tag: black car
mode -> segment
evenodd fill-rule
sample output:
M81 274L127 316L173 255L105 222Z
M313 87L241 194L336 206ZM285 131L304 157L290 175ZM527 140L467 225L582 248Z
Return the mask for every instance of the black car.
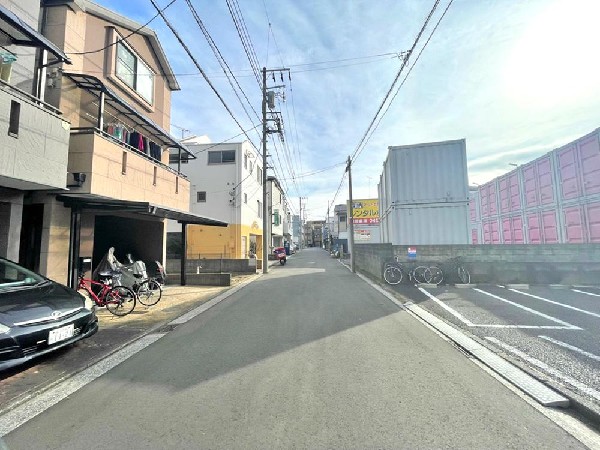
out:
M0 258L0 371L13 367L92 335L98 331L98 322L95 312L95 305L88 299L71 289L27 269L7 259Z

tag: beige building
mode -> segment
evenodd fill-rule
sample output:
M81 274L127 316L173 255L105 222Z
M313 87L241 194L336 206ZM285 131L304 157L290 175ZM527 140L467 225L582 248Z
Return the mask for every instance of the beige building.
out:
M45 9L41 28L44 35L71 58L72 65L56 64L48 71L46 101L56 107L70 124L70 134L65 189L60 193L37 192L29 199L43 210L43 238L37 250L41 255L40 271L55 280L72 284L75 279L80 257L91 257L94 267L111 246L116 248L115 254L121 261L127 252L139 259L164 261L166 240L166 218L175 219L183 223L223 224L189 213L190 183L177 166L169 167L169 160L176 162L183 155L193 158L186 148L167 132L170 126L171 93L180 89L155 32L139 24L86 0L46 0L41 3Z

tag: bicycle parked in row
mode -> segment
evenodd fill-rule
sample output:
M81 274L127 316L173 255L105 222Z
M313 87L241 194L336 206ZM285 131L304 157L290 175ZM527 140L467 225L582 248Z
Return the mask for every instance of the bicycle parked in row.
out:
M135 308L137 295L132 289L118 284L118 274L111 271L100 272L101 281L96 281L89 279L85 279L83 272L79 272L77 290L84 295L88 296L97 306L104 307L110 312L117 316L124 316L132 312Z
M461 256L451 258L440 265L445 269L432 265L428 266L420 265L410 269L398 261L397 257L392 261L386 262L384 266L383 277L388 284L397 285L404 279L409 282L419 284L423 283L440 285L444 279L444 270L449 282L459 282L465 284L470 284L470 274L462 262Z
M388 284L395 285L401 283L403 279L410 283L426 283L426 273L428 269L426 266L417 266L410 269L408 264L399 262L396 256L393 261L389 261L384 264L383 277Z

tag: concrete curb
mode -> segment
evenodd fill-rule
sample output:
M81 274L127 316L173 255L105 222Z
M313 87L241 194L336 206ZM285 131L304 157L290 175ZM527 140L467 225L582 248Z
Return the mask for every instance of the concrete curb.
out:
M517 283L513 284L508 284L507 283L506 288L511 289L529 289L529 284L521 283Z
M176 317L169 318L150 327L134 337L109 350L108 352L98 356L70 373L64 375L39 389L32 392L21 398L17 398L6 406L0 409L0 416L7 414L12 410L26 403L30 400L54 388L67 380L99 363L103 360L119 352L128 346L151 334L157 333L162 328L172 324L179 325L178 320L200 308L205 307L203 311L197 312L194 316L200 314L214 306L244 287L260 278L264 274L258 273L248 280L228 288L221 292L215 294L202 303L182 312ZM218 298L221 298L216 302L213 301Z

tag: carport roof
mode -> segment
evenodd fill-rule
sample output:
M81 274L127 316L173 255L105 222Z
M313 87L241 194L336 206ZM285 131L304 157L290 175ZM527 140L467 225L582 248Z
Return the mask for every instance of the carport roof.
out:
M157 205L147 202L140 202L121 200L98 196L91 194L63 194L57 196L57 200L61 201L66 207L77 207L83 209L109 210L121 212L127 212L156 217L169 219L178 221L179 223L205 225L224 227L228 226L228 223L215 219L202 216L192 213Z

